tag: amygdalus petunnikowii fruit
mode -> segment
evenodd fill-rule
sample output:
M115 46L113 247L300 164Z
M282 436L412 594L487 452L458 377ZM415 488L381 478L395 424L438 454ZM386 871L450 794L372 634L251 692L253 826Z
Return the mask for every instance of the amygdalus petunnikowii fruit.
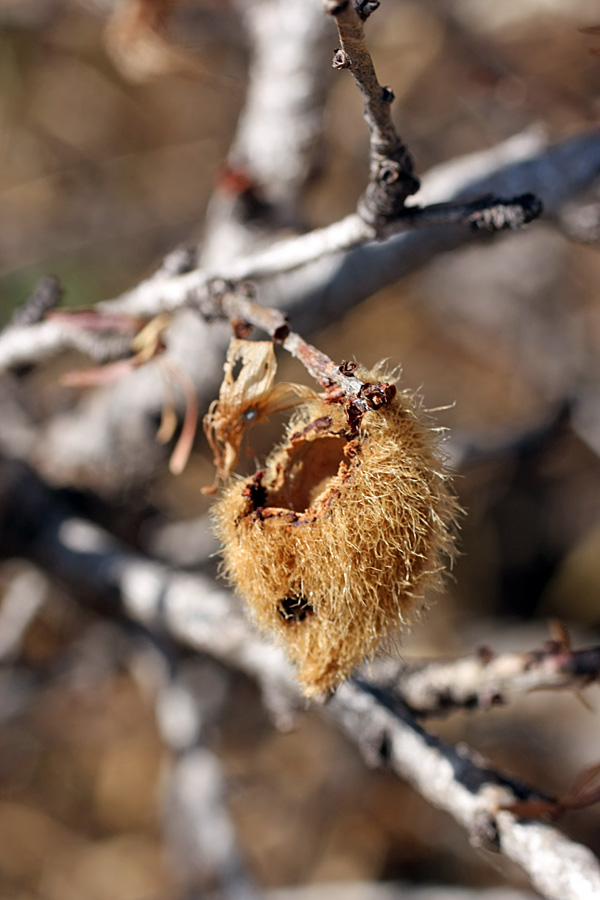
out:
M322 695L345 679L366 658L372 658L381 646L396 640L423 607L425 590L435 586L453 548L452 527L457 507L439 451L439 430L432 428L414 395L399 390L390 405L365 413L357 431L350 429L343 407L316 397L298 408L288 426L284 440L267 458L265 468L246 480L235 476L226 484L214 508L215 527L222 544L223 569L249 607L256 622L276 636L296 666L306 696ZM358 372L364 381L376 381L381 372Z

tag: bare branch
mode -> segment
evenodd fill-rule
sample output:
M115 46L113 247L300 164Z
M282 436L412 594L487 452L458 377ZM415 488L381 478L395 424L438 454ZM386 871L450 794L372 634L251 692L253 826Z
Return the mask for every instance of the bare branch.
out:
M396 394L396 387L389 383L366 384L353 374L358 367L357 363L347 362L338 365L326 355L290 329L285 318L279 310L262 307L252 299L253 291L250 285L241 285L238 289L222 283L215 283L213 293L219 309L234 323L246 322L265 331L278 343L305 366L308 371L326 390L330 401L343 403L352 429L356 430L365 412L387 406Z
M301 229L303 189L320 164L319 150L323 139L323 113L328 83L326 73L330 26L317 0L237 0L250 41L251 56L247 94L228 159L226 171L219 181L209 203L204 226L201 259L203 268L215 270L262 245L282 227Z
M379 84L364 35L363 19L350 0L323 0L325 11L335 19L342 48L334 54L333 67L340 69L349 68L360 90L364 103L364 116L370 131L370 174L369 183L358 207L359 213L364 220L377 228L402 214L407 197L416 193L419 188L419 180L415 177L412 157L397 132L391 117L391 104L394 99L392 90Z
M549 641L538 650L518 653L506 653L496 656L487 648L482 648L472 656L455 660L426 662L408 665L393 682L384 679L387 689L396 692L418 716L435 716L457 709L488 709L495 704L505 704L522 694L538 690L579 690L600 678L600 646L575 651L558 641Z
M600 895L600 864L589 850L567 839L556 828L533 821L518 821L508 812L500 809L522 798L541 796L522 784L495 772L486 761L464 746L452 747L420 728L406 708L398 704L391 704L385 696L363 684L345 683L328 704L329 711L358 745L364 755L375 760L383 754L394 771L408 782L435 806L446 810L467 829L473 843L502 853L516 862L526 871L534 887L550 900L596 900Z
M214 893L235 900L256 900L257 896L242 860L227 803L226 781L219 757L209 745L208 735L223 713L229 694L229 672L210 658L179 659L169 640L139 640L138 636L129 667L141 683L145 695L153 697L158 728L169 753L161 777L163 826L166 842L176 862L178 876L186 896L203 896Z
M3 479L5 522L20 522L21 537L15 528L2 530L28 555L70 586L78 596L93 596L105 614L111 605L156 631L166 630L174 639L202 651L256 678L279 721L289 724L293 711L302 701L291 668L278 648L263 643L244 619L229 594L204 576L186 575L156 563L123 546L97 526L74 516L62 500L27 470L14 464ZM339 723L371 764L385 762L401 777L409 781L432 804L449 812L468 831L473 842L499 852L520 864L538 890L549 900L597 900L600 895L600 866L591 851L565 838L556 828L533 821L519 821L504 808L522 800L548 800L543 794L499 773L467 747L454 748L423 730L407 706L364 682L346 682L329 701L323 710Z
M277 224L297 224L298 208L306 182L317 164L323 132L323 111L329 80L324 76L331 27L323 15L320 0L237 0L243 13L252 48L248 91L229 157L230 165L247 173L251 181L256 184L271 210L276 207L275 218Z
M404 234L408 223L402 220L396 223L399 235L382 243L371 243L376 233L355 213L337 223L301 236L277 242L265 250L223 265L218 271L195 270L176 277L160 272L119 297L97 305L99 310L149 318L162 312L173 312L186 306L190 296L208 298L208 284L217 277L225 281L260 280L267 300L288 309L302 309L303 328L322 325L369 294L416 269L438 253L461 246L475 238L476 232L447 225ZM595 181L600 174L600 134L594 132L545 148L537 137L520 136L481 154L474 154L436 168L424 179L420 195L434 206L433 214L439 223L449 212L437 213L434 205L454 198L485 194L521 194L529 188L541 198L547 215L557 215L561 205ZM29 327L9 326L0 336L0 371L46 359L80 339L68 325L45 322ZM265 283L265 279L299 270L283 283L278 279Z

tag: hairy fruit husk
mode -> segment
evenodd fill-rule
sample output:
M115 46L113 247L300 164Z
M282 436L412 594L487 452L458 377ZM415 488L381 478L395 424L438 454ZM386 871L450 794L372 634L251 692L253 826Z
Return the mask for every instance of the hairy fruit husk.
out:
M324 693L344 680L363 659L372 657L383 642L396 637L424 605L424 590L438 582L443 565L452 552L451 525L457 508L439 452L437 432L427 425L414 397L401 391L387 407L365 413L357 434L351 432L342 407L317 399L302 406L289 423L283 443L269 455L264 469L248 479L235 478L226 486L214 510L217 535L222 543L223 572L235 585L260 625L276 635L297 667L307 697ZM363 380L375 380L379 373L362 373Z

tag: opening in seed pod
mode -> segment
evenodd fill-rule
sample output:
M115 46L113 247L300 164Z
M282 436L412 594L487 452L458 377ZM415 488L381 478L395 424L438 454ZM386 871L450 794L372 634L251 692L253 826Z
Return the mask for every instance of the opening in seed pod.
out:
M268 455L264 468L248 479L233 479L225 488L215 508L215 526L223 545L223 570L248 605L256 621L280 640L297 669L306 696L316 696L334 688L362 662L396 639L425 606L425 588L436 588L445 558L452 555L451 523L457 509L442 462L437 454L438 434L419 413L418 400L400 391L388 406L366 413L357 434L351 430L343 408L319 399L305 404L296 411L279 446Z
M309 511L335 478L347 469L347 461L346 452L348 443L345 437L337 435L324 435L307 440L301 435L287 447L278 462L275 478L267 493L267 506L289 510L302 514Z
M296 623L303 622L306 618L314 613L314 609L303 595L296 593L285 597L277 606L277 611L282 620L287 623Z

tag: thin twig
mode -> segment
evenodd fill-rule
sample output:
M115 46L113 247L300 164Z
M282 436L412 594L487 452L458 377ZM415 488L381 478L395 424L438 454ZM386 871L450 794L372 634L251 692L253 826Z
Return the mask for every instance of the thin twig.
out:
M358 367L357 363L347 362L338 365L324 353L290 330L287 320L279 310L265 308L253 301L253 288L249 285L232 286L217 281L213 286L213 296L221 312L235 323L246 322L263 330L306 367L307 371L326 389L329 401L343 403L352 428L356 430L365 412L386 406L394 399L396 388L392 383L382 382L374 384L363 381L353 374Z
M407 707L390 701L388 697L364 684L345 683L328 704L329 712L358 745L364 755L373 760L383 757L395 772L407 781L436 807L446 810L466 828L474 844L503 854L519 864L527 873L534 887L550 900L597 900L600 896L600 866L591 851L567 839L554 827L534 821L519 821L504 808L519 800L540 797L539 793L511 778L499 774L485 760L463 745L456 748L433 736L418 725Z
M390 223L387 234L397 229L397 236L382 243L371 243L376 233L355 213L334 224L301 236L279 241L264 250L230 262L215 272L198 269L177 276L160 272L116 298L97 304L96 310L147 318L186 307L189 296L208 295L208 286L216 277L226 281L263 280L299 270L293 278L287 277L285 292L278 280L265 285L269 294L274 293L286 307L301 310L304 319L318 320L320 324L382 287L415 270L438 253L464 245L474 237L473 230L448 227L425 228L407 235L405 222ZM593 132L568 139L549 148L530 135L521 135L483 153L471 155L436 168L424 179L420 195L439 210L439 201L454 196L520 191L530 187L542 200L546 214L557 215L562 205L594 182L600 175L600 133ZM70 347L84 350L81 330L70 327L68 323L48 321L26 327L13 325L0 332L0 371L45 360Z
M538 690L579 690L600 679L600 646L577 650L572 650L559 641L551 640L538 650L516 653L504 653L497 656L488 648L482 648L472 656L454 660L427 662L407 665L393 681L385 681L386 688L400 696L418 716L436 716L458 709L488 709L494 705L508 703L519 695Z
M397 218L403 211L407 197L417 192L420 181L415 177L412 157L397 132L391 116L391 104L394 99L392 90L379 84L364 35L363 19L349 0L322 0L325 12L335 18L341 45L334 55L333 66L339 69L349 68L361 93L364 104L364 116L370 131L370 147L369 158L370 176L368 185L359 203L358 210L362 218L368 223L378 228L391 219Z

